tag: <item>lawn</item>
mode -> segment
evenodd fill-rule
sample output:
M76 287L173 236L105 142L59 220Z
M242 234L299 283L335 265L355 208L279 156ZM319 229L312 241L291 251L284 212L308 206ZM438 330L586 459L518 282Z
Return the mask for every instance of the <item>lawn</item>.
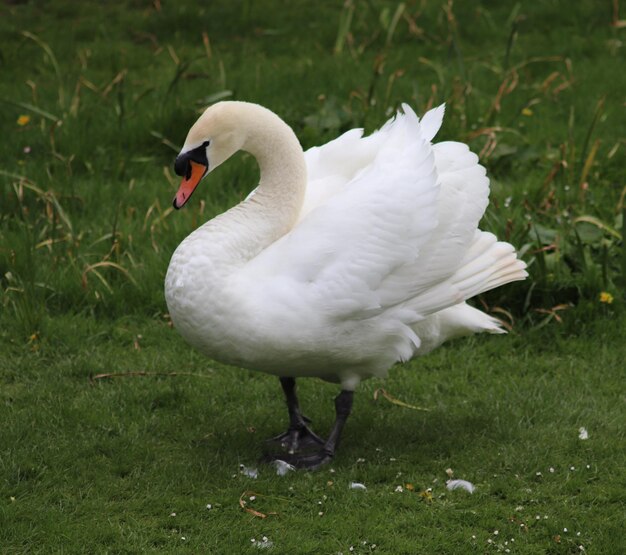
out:
M622 242L625 197L624 30L617 0L522 4L505 2L262 1L73 3L60 0L52 3L2 3L0 12L0 350L0 553L39 553L341 553L626 553L626 417L624 388L626 251ZM223 366L192 351L170 326L163 295L163 279L172 250L195 226L240 201L255 185L259 173L251 157L241 154L214 172L182 212L169 208L178 183L171 165L188 129L203 108L222 98L254 101L273 109L293 127L305 147L322 143L355 126L375 130L404 101L421 113L445 101L446 120L438 138L465 141L479 154L492 179L491 203L481 226L514 244L529 265L529 279L483 295L476 304L505 321L512 333L454 341L428 356L394 368L388 380L363 383L336 460L318 473L299 471L278 477L273 467L259 463L264 439L283 431L287 418L276 378ZM302 405L321 434L330 429L336 386L303 379L300 388ZM475 493L445 488L449 474L474 483ZM407 407L375 393L382 388Z

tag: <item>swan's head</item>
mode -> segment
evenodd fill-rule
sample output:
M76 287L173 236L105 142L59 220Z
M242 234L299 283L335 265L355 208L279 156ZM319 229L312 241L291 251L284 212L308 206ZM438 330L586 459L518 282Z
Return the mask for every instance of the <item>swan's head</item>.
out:
M236 102L221 102L210 107L203 113L189 131L183 147L174 164L175 173L183 178L177 193L173 201L174 208L179 209L186 203L202 179L210 172L243 147L245 138L239 120Z

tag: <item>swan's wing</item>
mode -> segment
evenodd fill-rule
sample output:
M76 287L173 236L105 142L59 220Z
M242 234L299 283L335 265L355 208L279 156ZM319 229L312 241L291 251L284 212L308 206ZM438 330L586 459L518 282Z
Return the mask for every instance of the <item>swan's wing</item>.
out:
M397 119L392 118L379 130L364 138L362 128L349 130L337 138L321 146L311 148L305 152L305 160L307 165L308 183L304 201L299 220L300 221L314 208L323 204L332 196L342 191L355 177L359 172L373 163L383 144L389 140L389 136L397 132L394 128ZM441 126L444 113L444 104L425 114L419 122L422 139L431 142ZM418 118L407 104L402 104L403 110L414 122ZM406 115L399 113L396 118L403 119Z
M312 209L292 231L270 246L248 263L242 273L250 287L263 291L264 305L293 301L293 306L313 306L317 312L333 317L364 315L386 308L383 298L389 296L384 281L404 265L414 263L437 224L437 201L439 189L430 137L425 137L415 113L407 106L404 113L380 130L374 137L379 142L373 162L361 170L343 187L325 202ZM350 152L344 152L344 156L350 157Z
M440 185L440 191L438 205L438 226L414 263L408 263L388 277L386 287L391 294L407 284L409 288L405 293L412 297L447 279L455 272L474 239L474 234L488 204L489 184L485 169L478 162L478 157L464 144L456 142L444 142L433 145L436 169ZM387 301L394 302L394 298Z
M517 259L514 248L510 244L498 241L493 234L480 231L477 226L488 204L489 184L485 169L478 162L478 158L465 144L454 142L443 142L433 146L436 167L441 187L438 205L438 218L439 224L423 247L417 260L406 264L388 276L380 288L389 296L383 296L383 303L394 304L399 302L419 315L425 316L466 300L476 295L509 282L523 279L527 276L524 263Z

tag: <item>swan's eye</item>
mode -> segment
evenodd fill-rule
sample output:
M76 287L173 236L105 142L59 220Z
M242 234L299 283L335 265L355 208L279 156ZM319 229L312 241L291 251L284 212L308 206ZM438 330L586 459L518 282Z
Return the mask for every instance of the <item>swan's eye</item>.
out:
M209 140L202 142L202 146L206 148L207 147L210 145L210 140Z

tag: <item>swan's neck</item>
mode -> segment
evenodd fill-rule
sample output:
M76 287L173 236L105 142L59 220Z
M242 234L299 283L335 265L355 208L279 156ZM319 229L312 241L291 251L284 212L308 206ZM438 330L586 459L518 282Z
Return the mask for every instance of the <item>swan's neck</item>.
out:
M307 180L306 164L301 146L292 129L277 116L265 108L253 104L237 103L237 124L244 138L240 148L256 157L260 171L260 181L255 195L205 224L189 237L202 240L194 243L202 248L202 255L211 259L211 271L226 276L251 259L290 230L296 222L302 206Z
M305 159L300 143L291 128L277 116L264 108L254 105L246 105L256 116L247 124L246 137L241 148L256 157L260 172L260 180L258 189L252 198L255 211L273 220L275 236L270 242L287 232L294 224L297 219L303 203L307 177Z

